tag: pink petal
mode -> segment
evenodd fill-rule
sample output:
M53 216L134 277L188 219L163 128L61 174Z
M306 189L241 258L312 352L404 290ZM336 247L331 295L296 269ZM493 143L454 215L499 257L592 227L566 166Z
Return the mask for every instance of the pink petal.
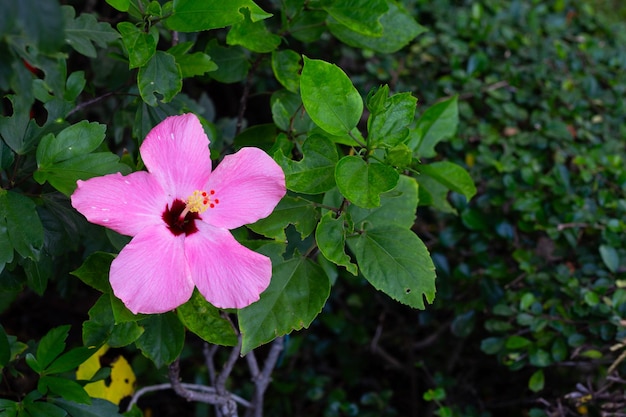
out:
M161 216L168 202L166 195L154 177L146 172L136 172L126 176L116 173L77 182L77 188L71 197L72 206L85 216L90 222L105 226L125 235L134 236L141 230L149 226L163 223Z
M260 293L266 289L269 284L272 273L272 267L270 259L243 246L235 240L228 230L216 228L202 222L197 222L199 232L187 236L185 243L185 252L194 282L200 292L210 303L219 308L242 308L258 300Z
M205 190L215 190L214 198L220 202L202 214L202 219L211 225L231 229L254 222L269 215L286 192L284 172L271 157L261 150L256 148L244 148L236 153L225 157L210 177Z
M206 182L211 172L211 164L209 147L209 140L197 117L191 113L186 115L168 117L150 131L140 148L141 156L149 172L156 176L159 182L172 199L178 198L184 201L193 191L202 187Z
M150 227L137 234L112 262L110 272L110 281L114 294L121 299L128 309L134 313L145 313L149 314L166 312L175 308L188 301L192 294L194 286L185 258L184 249L184 234L176 237L164 226L159 225Z

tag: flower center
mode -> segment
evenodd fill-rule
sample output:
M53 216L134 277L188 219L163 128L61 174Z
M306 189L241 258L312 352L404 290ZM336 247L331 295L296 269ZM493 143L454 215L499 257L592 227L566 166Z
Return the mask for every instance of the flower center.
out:
M196 190L187 198L186 203L178 199L173 202L171 207L168 205L162 215L162 218L167 225L170 231L176 236L181 234L190 235L198 231L194 221L200 219L200 214L210 208L214 208L220 202L215 196L215 190L206 191Z

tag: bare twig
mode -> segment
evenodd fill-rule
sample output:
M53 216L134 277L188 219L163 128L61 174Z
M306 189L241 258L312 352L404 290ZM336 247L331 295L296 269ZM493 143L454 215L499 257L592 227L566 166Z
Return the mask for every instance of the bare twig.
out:
M262 417L263 411L264 394L271 380L271 374L278 360L280 354L284 346L284 337L279 337L273 341L270 351L263 365L263 369L260 370L255 356L252 351L245 356L252 376L252 379L255 384L255 390L252 401L252 405L246 413L246 417Z

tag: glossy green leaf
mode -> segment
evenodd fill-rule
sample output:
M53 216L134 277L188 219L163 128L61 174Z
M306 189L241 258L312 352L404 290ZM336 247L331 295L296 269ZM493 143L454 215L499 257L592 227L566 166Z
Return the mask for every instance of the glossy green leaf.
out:
M270 285L261 295L260 300L243 309L238 312L239 323L242 335L242 355L251 350L278 337L309 326L313 320L320 312L330 294L330 283L328 277L320 267L312 261L306 258L295 257L289 260L274 266L272 279Z
M281 44L281 37L270 32L267 28L263 20L256 21L252 21L248 10L244 9L241 11L245 14L245 19L232 25L227 35L226 40L227 44L232 45L240 45L251 51L259 53L268 53L274 51Z
M413 160L413 155L411 150L408 146L403 143L401 143L391 148L386 150L385 161L388 165L398 168L403 168L408 167L412 164Z
M316 229L315 237L318 247L326 259L340 266L344 266L348 272L354 275L358 273L356 264L352 263L350 257L345 253L346 232L346 216L344 213L335 219L332 212L328 211L321 219Z
M482 340L480 347L483 352L487 354L495 354L501 351L504 347L505 342L503 338L497 337L490 337Z
M357 205L364 208L372 208L380 205L380 194L390 190L396 186L399 179L399 175L395 169L387 165L376 163L369 163L357 156L345 156L336 164L335 173L335 180L340 191L348 200Z
M286 48L285 50L273 51L271 58L271 64L274 75L284 88L293 93L298 93L300 86L300 73L302 70L302 59L301 55L294 51Z
M82 417L124 417L118 412L119 406L114 404L109 401L97 398L91 399L91 404L84 404L59 398L52 398L51 402L63 409L67 411L69 415L73 417L77 416Z
M180 43L167 50L167 53L171 54L175 59L181 70L182 78L187 78L202 75L208 72L214 71L218 69L218 65L214 62L208 54L202 52L188 53L193 44L192 42L186 42L184 43Z
M407 144L419 157L430 158L436 155L435 147L437 143L452 136L456 133L457 127L459 121L458 112L458 96L453 97L440 102L432 106L425 111L418 120L415 128L408 140Z
M174 313L168 312L168 313L152 315L140 321L139 324L144 327L144 332L136 342L137 347L142 351L144 355L154 362L155 366L159 368L164 365L172 363L180 354L184 344L185 334L185 330L178 317Z
M284 230L288 225L293 224L303 238L311 234L315 228L319 214L314 205L310 202L302 198L297 198L286 196L279 203L274 210L271 215L252 224L247 226L253 231L266 237L285 242L286 238Z
M94 347L77 347L61 355L52 362L45 370L46 375L63 373L71 371L75 369L93 355L97 349Z
M75 18L75 9L71 6L62 6L63 13L66 26L65 31L65 41L78 52L88 57L93 58L97 58L97 52L94 43L103 49L109 44L120 38L119 33L114 30L109 23L103 22L98 22L93 14L85 13L81 14L78 18Z
M25 258L29 258L35 260L39 259L40 251L44 242L44 230L40 219L36 211L35 203L30 199L19 193L11 191L5 192L0 191L0 218L4 218L6 222L6 230L12 246L18 254ZM5 259L9 258L5 252ZM7 244L5 250L9 249Z
M56 136L49 134L43 137L37 149L37 161L40 168L88 153L98 148L105 138L106 126L95 122L91 123L85 120L68 127L61 131Z
M47 181L54 187L65 195L71 195L76 187L76 181L80 179L85 180L97 176L118 172L128 174L131 170L129 166L119 162L119 157L113 153L105 152L99 152L79 156L49 166L43 167L36 171L34 176L35 180L41 184Z
M129 10L130 4L130 0L106 0L107 3L119 11L126 12Z
M300 80L300 88L302 101L307 112L311 118L320 128L333 135L344 135L350 132L359 122L363 109L363 102L360 95L346 74L337 66L324 61L311 59L304 57L304 64Z
M180 67L173 56L163 51L157 51L147 63L147 64L139 69L137 81L141 97L148 104L155 107L159 102L166 103L171 101L182 89L182 75Z
M233 83L241 81L246 78L250 65L245 49L239 46L224 47L218 44L216 39L214 39L208 43L205 51L217 65L218 69L209 73L210 77L222 83Z
M41 339L37 348L36 358L39 365L43 370L56 358L62 353L65 348L65 343L70 327L69 325L64 325L52 329L45 335Z
M358 265L363 276L377 289L385 293L395 300L414 308L425 309L425 301L431 304L435 296L435 270L433 262L425 245L412 231L396 226L380 226L360 231L358 235L347 238L349 249L355 254Z
M245 17L241 10L246 8L252 22L256 22L270 17L273 15L264 11L256 4L251 0L231 0L227 1L219 0L173 0L173 15L166 20L166 24L170 29L185 32L195 32L226 27L234 24L243 21Z
M121 22L116 26L122 37L122 41L129 58L129 65L130 69L142 67L148 63L155 54L158 41L158 33L155 29L147 32L129 22Z
M617 251L614 247L607 245L600 245L599 250L602 260L608 270L614 273L618 270L620 263L619 256Z
M473 181L468 172L463 167L448 161L439 161L429 164L420 165L419 170L421 174L429 176L449 189L465 196L469 200L475 195L477 190Z
M302 146L303 158L299 161L294 161L283 155L282 151L278 151L275 158L278 164L282 167L285 174L286 184L288 189L299 193L308 194L319 194L327 191L335 186L334 170L339 158L337 151L336 145L324 136L317 134L313 134L306 139Z
M177 308L177 314L184 326L204 340L212 344L227 346L234 346L238 343L238 338L232 326L231 322L223 317L218 309L206 301L206 300L196 289L190 300L186 303Z
M386 0L334 0L328 1L322 3L325 11L336 20L351 30L358 33L375 37L383 35L383 27L380 22L381 17L390 9Z
M111 263L115 257L113 254L102 252L95 252L88 257L79 268L71 272L71 274L77 277L86 284L104 293L107 293L111 291L109 280L109 271Z
M409 135L409 127L413 120L417 102L417 98L413 97L410 93L399 93L387 98L383 104L383 108L376 112L371 113L368 120L368 142L371 146L378 147L383 146L388 147L392 147L401 143Z
M382 33L377 36L370 36L351 29L335 19L328 19L328 27L332 34L343 42L351 46L364 49L369 49L383 53L394 53L408 44L419 35L428 29L418 24L410 13L406 11L402 5L394 1L388 1L389 10L381 16L380 23L382 26Z
M360 229L364 229L369 227L387 225L392 226L396 226L408 229L412 228L415 221L418 202L418 186L416 182L413 178L401 175L398 182L397 186L391 190L381 195L380 200L380 206L368 209L359 207L355 205L351 205L347 208L347 212L350 216L355 226Z
M535 371L531 376L528 383L528 388L533 392L537 392L541 391L544 387L545 383L545 379L543 369L538 369L540 370Z

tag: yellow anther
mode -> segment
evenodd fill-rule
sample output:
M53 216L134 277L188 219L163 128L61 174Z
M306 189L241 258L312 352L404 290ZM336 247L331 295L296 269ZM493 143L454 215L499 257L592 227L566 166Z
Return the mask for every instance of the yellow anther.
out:
M207 210L211 201L208 192L196 190L186 201L186 211L196 213L202 213Z

